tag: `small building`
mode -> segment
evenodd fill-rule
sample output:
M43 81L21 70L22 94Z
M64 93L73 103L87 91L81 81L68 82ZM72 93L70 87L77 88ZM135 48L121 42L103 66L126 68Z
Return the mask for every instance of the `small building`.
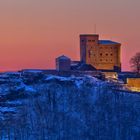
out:
M71 59L68 57L64 55L61 55L63 56L58 56L60 57L56 58L56 70L61 71L69 71L71 68Z
M126 84L127 84L127 79L130 78L140 78L140 75L136 74L138 73L133 72L129 72L125 71L127 72L122 72L118 73L118 79L122 81Z
M130 87L131 90L140 92L140 78L127 78L127 86Z
M103 72L105 76L105 78L109 79L108 78L114 79L118 79L118 73L116 72Z

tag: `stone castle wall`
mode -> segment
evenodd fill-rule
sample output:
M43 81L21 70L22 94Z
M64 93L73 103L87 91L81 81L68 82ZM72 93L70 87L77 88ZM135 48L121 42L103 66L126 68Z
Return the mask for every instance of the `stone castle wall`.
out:
M86 36L80 36L80 41L81 61L86 62L84 63L90 64L96 68L97 69L109 70L113 70L114 68L114 66L121 68L120 52L121 44L117 43L111 44L100 44L99 41L98 35L88 35Z

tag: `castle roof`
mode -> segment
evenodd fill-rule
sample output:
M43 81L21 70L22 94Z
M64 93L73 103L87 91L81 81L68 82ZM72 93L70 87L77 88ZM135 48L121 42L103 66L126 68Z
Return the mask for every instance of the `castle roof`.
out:
M96 68L89 64L81 64L77 69L77 70L84 71L95 71L96 69Z
M80 34L80 36L100 36L97 34Z
M71 65L72 70L85 71L95 71L96 69L96 68L89 64L87 64L79 62L80 63L74 66L75 65Z
M58 60L70 60L70 58L64 55L62 55L56 58Z
M99 44L107 45L110 44L120 44L120 43L109 40L99 40Z

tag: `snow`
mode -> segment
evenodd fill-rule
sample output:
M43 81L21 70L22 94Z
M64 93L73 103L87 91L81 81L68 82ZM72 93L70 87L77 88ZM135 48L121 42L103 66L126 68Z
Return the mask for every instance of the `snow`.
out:
M73 140L77 139L84 140L101 139L105 140L120 139L134 139L139 140L140 136L140 98L139 94L135 94L131 93L124 88L121 83L119 83L112 81L102 81L94 77L85 75L80 77L73 76L69 77L63 77L51 75L45 75L44 73L44 77L36 82L28 83L25 82L25 76L21 77L13 78L10 77L8 82L0 84L0 121L1 139L5 139L5 137L11 139L21 139L25 140L36 139L54 139L52 140L61 139ZM27 77L27 80L34 77L31 74L31 76ZM30 95L32 96L25 96Z
M29 86L25 86L25 91L28 92L36 93L36 91L33 87Z
M13 108L9 107L0 107L0 112L4 113L5 112L15 112L16 110L16 108L11 107Z
M72 78L63 77L52 75L48 75L50 76L47 76L45 80L47 81L51 80L55 80L53 79L63 81L68 81Z

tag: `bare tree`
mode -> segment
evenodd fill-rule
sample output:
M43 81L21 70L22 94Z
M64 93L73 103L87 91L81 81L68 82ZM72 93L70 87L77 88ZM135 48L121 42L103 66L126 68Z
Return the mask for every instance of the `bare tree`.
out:
M133 70L139 74L140 74L140 52L139 52L134 55L136 56L134 56L130 59L130 63Z

